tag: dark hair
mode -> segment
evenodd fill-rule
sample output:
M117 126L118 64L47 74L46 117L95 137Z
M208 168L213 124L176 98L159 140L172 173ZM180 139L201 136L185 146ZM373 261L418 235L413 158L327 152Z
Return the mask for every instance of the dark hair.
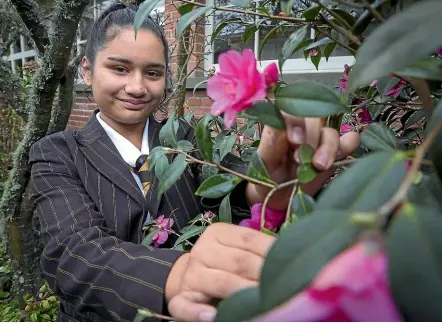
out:
M103 49L108 42L114 39L123 28L133 28L135 17L138 7L137 5L127 5L119 1L113 3L103 11L94 23L88 36L85 51L85 56L93 68L97 52ZM164 56L166 64L166 69L165 73L166 77L166 83L165 94L171 85L169 66L169 51L168 44L161 26L153 19L150 16L144 20L140 28L148 30L154 33L162 43L164 48Z

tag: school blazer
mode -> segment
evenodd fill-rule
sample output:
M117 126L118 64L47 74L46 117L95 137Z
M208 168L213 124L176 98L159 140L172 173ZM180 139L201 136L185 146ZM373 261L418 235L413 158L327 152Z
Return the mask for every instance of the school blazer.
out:
M164 295L165 283L172 265L183 252L162 248L147 247L142 245L142 228L147 212L154 218L160 215L171 216L174 220L174 230L178 231L186 225L188 221L208 208L216 211L220 201L199 199L194 194L202 180L200 166L190 165L172 187L158 200L158 180L151 173L151 189L145 198L142 193L127 166L94 114L83 130L59 132L45 137L33 145L30 150L31 182L36 213L40 221L42 236L45 240L45 247L41 257L41 266L50 286L62 299L58 319L65 321L133 321L138 308L147 308L158 313L165 312ZM249 215L250 210L244 194L245 183L241 183L231 194L231 201L235 222ZM159 144L159 132L164 123L151 118L149 122L149 145L151 150ZM181 121L177 138L191 141L193 137L193 128ZM246 164L233 156L228 156L229 167L244 173ZM169 247L174 238L170 236Z

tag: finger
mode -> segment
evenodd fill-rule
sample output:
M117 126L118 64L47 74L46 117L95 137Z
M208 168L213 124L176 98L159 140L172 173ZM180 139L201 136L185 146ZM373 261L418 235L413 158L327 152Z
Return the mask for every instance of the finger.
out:
M201 292L213 298L224 299L245 288L257 286L259 282L246 279L232 273L213 268L201 267L204 270L196 270L191 274L195 276L189 278L188 287L192 290Z
M314 167L320 171L328 170L336 159L336 156L340 146L340 138L339 134L335 129L329 128L322 128L321 131L320 143L313 157L312 164L313 162Z
M341 159L346 157L347 156L352 154L360 145L360 136L358 133L354 132L349 132L340 137L340 145L338 154L338 158Z
M208 305L210 297L198 292L182 292L171 299L168 305L168 310L171 316L175 318L180 321L184 321L191 322L199 321L204 322L213 321L216 314L216 310L215 307Z
M305 122L305 118L296 117L286 113L282 111L282 115L283 115L285 121L286 127L287 138L289 142L295 145L299 145L303 143L304 143L306 136L305 128L306 128Z
M275 241L275 237L269 235L253 229L235 225L223 223L218 223L210 225L206 230L205 233L214 234L219 243L225 246L250 252L264 258L268 251Z
M258 153L265 163L268 170L270 173L275 168L285 161L281 160L286 157L288 148L288 144L285 131L277 130L267 126L265 126L262 133L259 147L258 148Z
M320 118L306 118L305 121L305 132L306 134L305 143L316 149L319 145L321 137L321 132L323 128L323 120Z
M218 245L219 247L209 253L204 251L205 252L204 257L200 257L201 261L208 267L218 269L229 272L246 279L258 282L259 280L261 269L265 259L250 252L234 248Z

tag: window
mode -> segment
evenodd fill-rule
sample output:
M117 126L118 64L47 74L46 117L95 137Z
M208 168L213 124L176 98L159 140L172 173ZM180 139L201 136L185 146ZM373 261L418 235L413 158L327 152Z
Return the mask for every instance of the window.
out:
M28 62L33 60L37 60L37 53L32 47L29 40L24 36L20 36L14 41L10 48L10 55L5 59L10 62L12 71L15 73L20 73L22 76L22 67Z
M249 17L234 12L218 11L214 14L208 16L208 23L206 26L206 34L210 37L222 21L234 18L239 18L247 22L248 26L233 22L224 27L213 42L209 51L206 56L205 66L206 70L213 66L217 69L218 59L220 54L230 49L235 49L240 51L246 48L252 49L257 57L261 43L269 33L275 26L275 22L268 19ZM291 59L287 60L283 66L283 73L310 73L343 72L345 64L353 64L354 58L344 49L336 47L333 53L327 62L325 58L321 59L318 72L310 60L304 60L303 51L298 51ZM272 62L277 62L279 54L285 41L296 28L291 26L282 31L280 29L268 39L262 51L259 68L263 68ZM244 32L251 26L256 25L259 21L260 28L244 43ZM214 4L219 7L234 7L229 0L208 0L210 4ZM276 15L278 8L270 3L265 7L271 14ZM293 11L295 12L305 6L306 1L299 2L295 1ZM312 39L316 37L319 39L323 37L322 35L316 35L314 30L311 30L310 35Z

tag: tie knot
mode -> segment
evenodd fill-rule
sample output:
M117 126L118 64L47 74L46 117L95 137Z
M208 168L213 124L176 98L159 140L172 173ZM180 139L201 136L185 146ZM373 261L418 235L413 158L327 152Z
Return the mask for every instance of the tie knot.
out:
M135 164L134 170L138 172L138 171L142 170L142 167L146 164L148 156L148 155L143 154L138 157Z

